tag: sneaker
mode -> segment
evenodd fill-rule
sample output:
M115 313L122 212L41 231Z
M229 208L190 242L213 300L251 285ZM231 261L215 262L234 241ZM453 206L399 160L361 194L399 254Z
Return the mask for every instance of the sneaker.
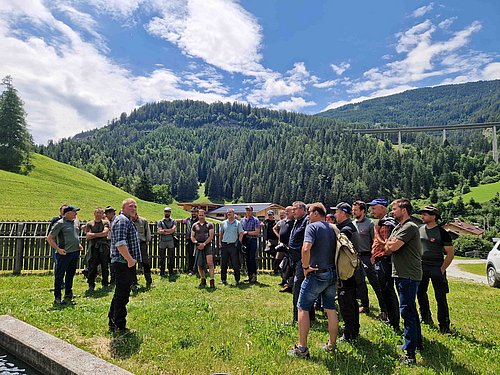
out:
M310 358L310 354L308 348L306 347L301 349L298 345L295 345L293 349L292 349L287 352L288 356L298 358L303 358L308 359Z
M410 365L415 365L416 363L416 359L415 355L410 355L405 353L400 356L399 361L401 364Z
M282 287L286 285L288 283L285 281L281 281L283 282L278 283L278 286L282 286Z
M257 282L257 276L255 275L251 277L249 282L252 284L258 283Z
M283 293L287 292L292 293L293 289L293 288L287 285L288 286L286 286L283 288L278 291L282 293Z
M66 305L68 302L66 300L62 299L57 299L57 297L54 301L54 305Z
M328 342L322 347L323 351L324 351L328 353L336 353L337 351L336 345Z
M89 285L88 291L91 292L93 292L95 289L95 285Z
M226 285L227 285L227 281L226 280L222 280L221 283L221 284Z

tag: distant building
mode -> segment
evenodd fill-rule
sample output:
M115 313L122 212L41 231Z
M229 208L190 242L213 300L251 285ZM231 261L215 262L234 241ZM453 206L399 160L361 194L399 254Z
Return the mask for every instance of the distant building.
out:
M275 212L275 217L278 217L279 210L284 210L284 207L280 205L272 203L240 203L236 204L228 204L218 208L212 210L208 212L208 216L222 221L225 217L226 212L228 208L232 208L239 218L242 218L245 214L245 206L252 206L253 210L255 216L261 220L266 218L267 211L271 210Z
M181 207L186 211L190 212L193 207L197 209L202 209L208 212L217 208L225 206L222 204L209 203L197 202L187 202L185 203L177 203L177 205Z
M483 233L484 233L484 229L480 228L477 226L463 222L455 218L454 221L447 224L443 225L443 228L452 233L456 234L457 236L464 235L471 235L475 236L482 237Z

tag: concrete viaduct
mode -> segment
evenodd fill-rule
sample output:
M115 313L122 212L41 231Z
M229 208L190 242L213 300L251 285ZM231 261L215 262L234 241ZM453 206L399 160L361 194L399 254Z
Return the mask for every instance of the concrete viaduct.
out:
M492 142L493 160L498 163L499 159L498 155L497 140L497 126L500 126L500 122L492 122L488 123L457 124L443 125L437 125L417 127L380 128L376 129L371 128L369 129L353 129L352 132L359 134L369 134L392 133L398 133L398 148L400 155L402 151L401 133L418 132L423 132L442 131L443 137L443 144L446 140L446 130L464 130L477 129L492 128L492 132L493 138Z

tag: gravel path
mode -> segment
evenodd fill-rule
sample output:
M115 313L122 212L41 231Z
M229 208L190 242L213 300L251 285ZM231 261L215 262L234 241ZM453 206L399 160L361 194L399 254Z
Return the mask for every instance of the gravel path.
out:
M482 264L486 265L486 260L480 259L463 260L461 259L454 259L450 265L447 270L447 276L455 278L459 278L479 283L487 284L486 271L484 276L480 276L472 273L462 271L456 266L459 264Z

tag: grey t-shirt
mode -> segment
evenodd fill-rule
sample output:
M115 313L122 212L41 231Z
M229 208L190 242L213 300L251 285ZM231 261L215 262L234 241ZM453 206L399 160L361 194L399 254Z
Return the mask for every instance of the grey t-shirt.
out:
M309 263L312 267L321 269L334 268L335 264L336 240L336 235L328 223L321 221L310 223L305 229L304 242L313 243L310 252L310 261Z
M365 254L371 254L371 252L374 236L374 224L372 220L365 217L363 220L354 222L358 232L358 252L360 255Z
M404 245L398 250L392 254L392 277L407 278L414 280L421 281L422 277L422 266L421 262L422 252L422 248L418 225L409 220L399 225L393 230L389 239L395 238L404 242Z

